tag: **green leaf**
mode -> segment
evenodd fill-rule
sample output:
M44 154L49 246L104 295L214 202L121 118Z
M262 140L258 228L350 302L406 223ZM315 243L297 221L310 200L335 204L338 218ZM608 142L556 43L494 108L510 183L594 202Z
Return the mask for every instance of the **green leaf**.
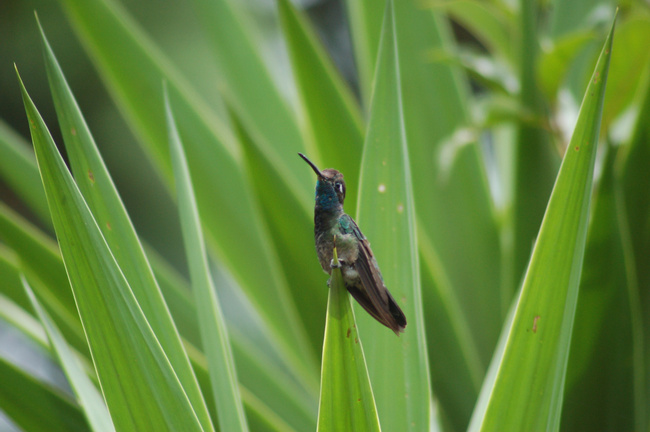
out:
M358 184L358 171L363 141L363 123L358 105L349 89L332 62L307 19L292 4L289 0L279 0L278 7L283 31L287 42L294 75L298 89L298 94L305 114L306 128L310 137L315 141L317 154L308 156L319 164L325 162L324 166L333 166L345 174L346 182L350 184ZM347 200L348 207L356 208L356 195Z
M515 31L512 13L508 10L505 2L487 2L472 0L459 0L448 2L442 2L436 7L441 7L455 20L474 35L488 50L493 56L497 57L502 61L512 61L512 42Z
M25 294L20 280L19 259L16 253L3 244L0 244L0 278L3 282L0 286L0 293L7 298L22 308L30 308L30 303ZM0 238L2 238L2 233L0 230Z
M60 364L64 371L89 424L92 430L96 432L103 431L116 431L101 394L88 377L79 360L58 329L36 298L27 281L23 277L22 282L27 294L48 335L52 347L56 353Z
M254 405L258 411L271 412L267 418L276 419L298 431L315 429L316 422L318 395L314 392L305 390L286 369L286 365L277 356L277 352L268 349L268 344L261 344L258 338L266 336L250 329L248 320L244 323L227 321L228 329L242 394L250 429L254 431L253 422L248 414L249 407ZM212 390L205 357L195 348L201 345L200 332L196 318L197 312L188 282L158 256L149 250L148 255L168 305L180 332L186 340L186 348L194 366L208 404L211 400ZM214 403L208 407L213 409ZM263 404L267 408L260 408Z
M194 3L203 22L206 35L213 46L218 68L221 73L219 87L227 102L248 130L255 136L262 136L264 140L256 140L262 152L273 161L279 172L290 175L305 195L309 192L308 181L310 173L292 170L292 161L286 158L286 154L293 154L313 147L312 143L302 137L296 116L271 78L269 68L263 63L260 46L262 41L255 32L256 28L247 15L243 13L241 2L230 0L213 1L209 0L195 0Z
M333 268L329 285L329 294L325 335L322 361L320 405L317 432L328 432L381 431L380 426L363 350L356 325L355 317L343 279L340 268ZM333 250L334 261L338 262L336 249Z
M64 265L55 242L21 216L0 202L0 235L6 243L16 254L20 262L21 272L26 274L38 296L63 332L65 336L76 349L88 355L88 348ZM24 295L24 289L20 295L21 299L16 296L12 297L17 303L25 305L24 301L30 302Z
M195 413L173 369L149 325L86 204L65 165L44 123L19 78L36 154L61 251L107 405L118 430L203 430Z
M27 142L4 122L0 119L0 176L46 225L51 229L51 223L45 195L38 173L34 155L30 150Z
M371 0L346 0L347 15L350 23L349 25L354 51L355 61L361 93L362 105L366 111L371 100L373 80L382 24L382 15L384 6L383 2L378 2Z
M293 371L307 382L313 381L317 370L315 353L311 348L298 316L265 226L253 197L243 164L242 153L231 132L161 53L159 49L142 31L129 16L112 1L94 0L61 0L76 31L95 61L102 76L128 121L152 155L169 186L173 185L160 82L167 81L170 99L175 108L175 118L183 142L187 143L186 151L200 213L205 216L206 241L237 281L264 320L271 339L280 346ZM298 174L299 178L308 179L306 174ZM306 182L297 182L300 188Z
M298 311L307 332L316 351L321 351L326 307L326 291L313 288L320 285L324 279L323 274L315 270L319 268L313 246L313 210L296 190L296 185L279 171L275 165L259 150L260 146L253 143L253 139L240 121L235 112L231 113L232 121L245 153L251 179L271 234L294 300L299 307ZM317 391L317 382L313 382L313 391ZM306 165L295 169L309 169Z
M546 48L541 54L537 71L537 81L539 84L540 90L551 103L555 103L558 96L558 91L565 78L572 62L578 54L589 42L594 40L595 36L593 29L585 30L571 33L554 40L551 46Z
M471 430L559 430L567 364L585 248L592 183L601 116L614 30L612 26L586 93L570 144L567 150L547 208L522 287L512 325L507 329L508 337L487 405L475 412ZM486 380L486 386L491 386L491 382Z
M510 213L512 229L506 234L512 237L512 246L504 250L505 264L504 285L509 294L514 295L520 283L530 257L531 246L539 229L552 188L559 164L559 157L551 144L550 135L544 122L546 110L543 100L539 92L536 76L539 48L539 4L521 0L518 33L515 39L518 43L519 100L522 118L517 125L513 162L514 166L513 195Z
M430 385L423 317L416 235L416 218L402 98L402 88L396 39L394 3L389 1L386 9L374 84L369 123L362 162L358 218L360 227L370 242L387 286L407 317L408 325L404 333L398 338L360 309L358 317L359 332L364 341L364 349L367 356L368 368L381 424L388 431L420 431L430 429Z
M179 209L185 247L197 309L203 349L206 354L218 416L220 431L244 431L248 430L239 392L237 377L226 327L210 272L195 197L185 156L168 100L167 98L165 106L169 135L171 156L176 179L176 186Z
M647 9L629 11L629 18L618 27L613 49L617 52L623 52L627 54L613 57L611 62L607 88L605 97L606 103L603 110L603 130L608 130L611 123L630 107L636 96L640 85L647 75L650 64L650 53L647 48L650 44L650 14Z
M2 384L0 388L0 409L17 425L26 431L35 432L49 432L54 430L70 432L85 432L90 430L82 413L67 395L45 383L37 380L12 364L0 356L0 377L2 377Z
M111 252L130 287L147 321L170 362L204 429L210 429L211 421L187 356L139 240L117 191L95 144L94 140L41 27L47 73L60 125L71 167L79 188L94 217Z
M502 269L500 235L487 180L482 153L474 138L457 145L446 145L457 136L465 136L471 119L469 112L473 102L468 83L460 68L431 60L432 53L457 53L449 25L445 18L416 2L395 2L395 15L401 82L403 112L411 171L413 191L418 220L417 234L422 263L422 286L432 382L435 392L440 395L440 409L458 431L465 429L473 408L486 366L493 351L512 292L502 288L500 273ZM378 42L381 26L381 14L377 25L376 14L383 12L384 2L368 1L349 1L348 5L356 57L359 65L360 48L371 41ZM467 262L472 262L473 271L467 271Z

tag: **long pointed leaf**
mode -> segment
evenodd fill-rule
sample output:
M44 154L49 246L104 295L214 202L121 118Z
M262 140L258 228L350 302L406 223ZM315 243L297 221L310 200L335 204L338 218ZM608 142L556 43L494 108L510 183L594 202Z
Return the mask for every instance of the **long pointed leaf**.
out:
M595 70L586 92L571 142L566 152L542 225L525 278L515 314L488 403L484 413L476 412L473 425L481 430L555 430L559 429L567 364L585 247L593 175L603 101L614 30L612 26Z
M350 303L350 298L345 287L340 268L332 269L329 285L329 295L321 377L321 393L317 432L331 432L379 431L381 430L363 351L356 325L354 312ZM335 249L334 260L338 261Z
M244 431L248 430L239 392L238 383L227 330L210 273L195 197L185 156L168 100L166 99L166 112L170 141L170 151L176 179L176 185L183 236L196 304L203 348L206 354L217 409L220 431Z
M176 375L144 316L131 290L59 153L43 121L19 79L42 178L59 243L80 315L109 410L118 430L175 430L202 431L202 427Z
M405 333L398 338L386 328L378 324L363 311L358 314L359 328L368 362L368 366L381 424L386 430L413 431L429 430L430 424L430 383L423 318L412 184L402 101L400 73L395 26L394 3L389 1L386 8L370 113L370 117L363 155L358 212L359 226L371 243L388 288L406 315L408 323Z
M98 150L93 138L46 37L41 27L47 73L56 109L72 170L83 196L99 226L111 252L129 284L137 301L185 390L201 422L204 429L210 429L211 422L188 358L182 344L177 330L173 322L134 228Z
M186 151L201 215L205 215L206 240L240 285L265 321L274 342L281 346L292 369L306 381L314 380L316 369L316 354L311 350L289 293L285 278L281 273L264 224L253 198L242 162L242 154L231 132L169 62L156 46L115 2L110 0L61 0L80 38L97 64L100 72L118 104L127 115L127 119L150 152L160 171L164 173L169 185L173 185L160 84L163 80L168 83L169 96L175 108L175 117L181 137L187 145ZM140 97L145 92L149 97Z
M22 282L30 300L46 331L51 344L59 359L60 364L64 371L91 428L94 432L107 431L116 431L101 394L86 374L79 361L51 319L36 298L27 281L23 277Z

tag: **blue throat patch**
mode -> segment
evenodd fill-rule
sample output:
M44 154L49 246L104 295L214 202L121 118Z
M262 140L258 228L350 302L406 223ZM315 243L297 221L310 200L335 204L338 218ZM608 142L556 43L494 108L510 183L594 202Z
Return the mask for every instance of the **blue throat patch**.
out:
M335 209L340 205L335 191L333 186L321 180L318 180L315 193L316 203L317 206L326 211Z

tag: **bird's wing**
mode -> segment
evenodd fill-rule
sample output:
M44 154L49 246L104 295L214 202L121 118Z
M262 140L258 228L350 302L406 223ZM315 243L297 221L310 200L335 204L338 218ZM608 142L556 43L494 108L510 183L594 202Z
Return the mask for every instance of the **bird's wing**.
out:
M348 289L355 299L376 319L396 332L402 331L406 325L406 319L403 313L389 292L385 285L369 243L352 218L345 214L339 218L340 227L342 232L355 235L358 240L358 258L353 264L358 273L364 289Z

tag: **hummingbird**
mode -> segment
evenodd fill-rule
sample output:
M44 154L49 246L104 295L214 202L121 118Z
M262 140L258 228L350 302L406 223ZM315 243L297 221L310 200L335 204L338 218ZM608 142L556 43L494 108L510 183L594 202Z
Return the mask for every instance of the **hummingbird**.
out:
M346 186L341 173L334 169L319 170L304 154L298 153L310 166L317 175L315 198L314 229L316 250L321 267L327 274L331 274L332 268L339 267L347 290L366 311L379 322L392 330L397 335L404 330L407 324L406 317L386 287L376 260L368 242L353 219L344 212L343 208L346 192ZM333 248L337 248L338 263L333 262Z

